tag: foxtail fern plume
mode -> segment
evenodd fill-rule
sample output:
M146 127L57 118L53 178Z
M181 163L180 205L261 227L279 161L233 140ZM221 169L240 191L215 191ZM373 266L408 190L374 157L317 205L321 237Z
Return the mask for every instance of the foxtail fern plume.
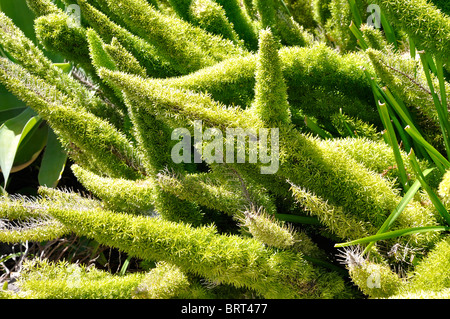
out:
M352 217L345 213L341 207L335 207L327 202L304 189L297 187L299 186L292 185L291 190L293 196L299 205L303 206L312 216L317 216L322 223L327 226L328 230L338 237L345 239L366 237L370 233L372 226Z
M119 210L125 210L129 212L141 212L139 213L151 212L154 208L155 193L156 189L152 180L138 180L134 181L118 178L103 177L95 174L77 165L72 165L72 169L75 175L82 184L97 197L103 200L106 205L112 209Z
M193 0L189 8L189 21L214 34L223 36L225 38L231 40L235 43L239 43L239 36L233 27L233 24L228 20L226 16L226 12L223 7L219 4L213 1L205 0Z
M450 49L449 42L450 20L448 15L438 9L433 5L432 1L422 0L405 1L397 0L376 0L373 2L377 3L384 12L410 36L424 49L431 52L444 61L448 61ZM414 22L418 17L422 17L423 21L419 26Z
M86 38L86 30L80 26L72 26L68 24L69 15L61 12L40 16L36 21L36 33L40 42L44 44L46 48L54 52L63 52L66 57L79 63L84 67L88 69L92 68L89 62L89 53Z
M34 259L27 262L24 266L23 274L20 279L19 286L21 291L18 296L27 299L47 299L51 298L66 299L124 299L131 298L133 292L143 279L144 275L140 273L127 274L126 276L114 276L107 272L92 268L88 268L82 265L72 264L65 262L59 262L55 263L37 259Z
M281 249L291 247L295 242L294 235L289 227L285 227L284 225L280 225L273 217L271 218L263 211L256 211L254 208L244 213L244 217L242 220L242 226L248 229L252 236L269 246L279 248Z
M27 172L38 170L39 184L59 159L52 151L57 143L66 159L52 188L42 186L27 194L31 187L15 188L18 183L5 183L0 189L0 242L31 247L22 257L14 289L0 289L0 298L132 298L136 299L247 298L441 298L450 296L449 253L450 164L444 153L448 148L449 117L447 107L450 89L448 69L450 22L446 1L430 0L82 0L71 1L23 0L34 14L35 43L6 13L0 12L0 84L30 109L0 107L0 171L7 171L10 157L26 157L28 149L20 143L34 143L35 120L58 137L41 142L43 155L34 154ZM81 260L70 251L69 239L81 244L89 256ZM381 28L371 24L369 8L381 8ZM24 116L32 111L35 117L22 124ZM335 248L351 246L340 253ZM70 8L80 13L75 18Z
M290 123L290 112L287 97L287 91L282 73L280 59L278 55L278 46L269 29L260 32L259 49L255 76L256 80L255 91L255 111L262 120L269 127L278 127L281 125Z
M61 11L56 5L49 0L36 1L32 0L27 0L26 2L29 8L38 16L45 15L53 13L57 13Z
M157 266L150 271L144 278L140 284L133 293L135 298L140 299L169 299L183 294L189 287L189 282L185 275L181 272L179 268L164 262L160 262Z
M351 277L355 284L359 286L364 293L373 298L384 298L395 294L401 290L403 282L401 278L388 267L390 266L372 262L357 255L358 251L348 251L344 254L347 254L345 261L349 270Z

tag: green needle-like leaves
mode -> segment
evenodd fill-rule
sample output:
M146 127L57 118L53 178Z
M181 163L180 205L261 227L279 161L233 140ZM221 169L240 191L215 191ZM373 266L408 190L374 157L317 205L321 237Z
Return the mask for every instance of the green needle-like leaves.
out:
M40 163L38 197L4 193L0 200L0 242L17 243L52 241L68 236L96 243L87 266L33 259L22 264L17 291L0 290L0 298L356 298L389 298L415 296L449 296L448 248L450 182L448 99L449 15L441 0L81 0L71 1L25 0L37 17L25 27L34 26L37 42L28 38L6 13L0 12L0 84L19 100L3 101L0 106L0 164L7 192L12 173L30 164L43 150L42 161L29 168L32 172ZM115 273L97 270L99 246L128 254ZM57 181L72 182L66 176L65 164L70 162L75 191L56 190ZM338 265L333 245L343 248L344 266ZM383 29L370 25L377 12ZM38 254L29 251L22 261Z

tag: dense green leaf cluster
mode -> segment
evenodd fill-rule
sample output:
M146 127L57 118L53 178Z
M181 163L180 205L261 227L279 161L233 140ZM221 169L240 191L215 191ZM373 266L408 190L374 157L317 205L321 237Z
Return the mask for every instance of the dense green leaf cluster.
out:
M126 299L130 297L138 285L142 282L144 275L140 273L132 273L125 276L114 276L107 272L98 270L94 268L87 268L82 265L72 264L65 262L52 263L44 260L31 260L24 265L23 275L19 284L20 288L26 292L21 295L21 298L36 299Z
M254 296L268 298L343 298L360 296L348 277L363 294L372 298L442 297L448 295L448 236L427 230L446 230L450 163L436 152L446 150L442 111L435 107L447 99L448 83L442 79L440 63L448 58L449 17L426 0L285 0L166 0L70 0L79 7L81 16L78 21L51 0L26 0L36 15L35 29L39 45L32 42L4 13L0 12L0 73L0 82L42 118L53 129L73 164L71 169L77 180L94 198L42 186L38 197L30 198L5 194L0 200L0 242L48 241L74 233L153 265L138 272L119 275L82 265L34 259L25 265L17 293L0 291L0 297L13 298L220 298ZM315 238L332 243L361 240L373 235L377 237L363 251L352 249L343 251L345 267L337 264L335 257L315 242ZM366 24L367 6L374 1L382 8L383 32ZM406 51L402 39L434 55L426 66ZM59 53L71 64L71 72L64 72L48 59L39 47ZM259 143L252 149L242 151L242 145L267 131L267 144ZM420 158L416 161L412 139L422 133ZM230 141L228 131L243 133L245 143ZM406 138L406 123L417 125L417 135ZM414 15L423 17L423 24L413 25ZM392 33L386 17L399 29ZM429 88L430 84L443 93L438 96ZM446 8L440 1L434 1L445 12ZM397 145L397 136L407 145ZM256 153L261 161L250 161ZM403 105L392 104L396 97Z
M448 61L450 49L448 38L449 40L450 22L449 17L434 6L432 1L422 0L405 1L397 0L374 0L380 7L383 10L392 18L394 23L398 24L404 31L408 33L420 47L434 54L439 58ZM421 23L417 25L416 21L420 16ZM435 1L438 3L443 1Z

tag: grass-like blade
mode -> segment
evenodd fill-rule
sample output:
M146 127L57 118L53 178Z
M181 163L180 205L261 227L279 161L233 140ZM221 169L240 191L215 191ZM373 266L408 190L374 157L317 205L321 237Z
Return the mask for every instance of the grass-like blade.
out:
M383 233L378 234L354 240L348 242L335 244L334 248L335 247L343 247L355 245L365 244L378 241L383 240L409 235L433 231L449 231L450 227L444 226L429 226L427 227L419 227L402 229Z
M354 22L352 21L349 27L351 31L354 35L356 38L358 43L363 50L365 50L369 48L368 44L367 44L362 35L362 33L358 28Z
M346 129L349 134L350 137L355 138L356 136L355 132L353 131L352 130L349 125L346 119L344 118L346 117L342 117L342 122L344 125ZM343 115L342 109L340 109L340 114Z
M408 125L414 129L419 132L414 122L410 113L402 101L391 92L386 86L379 90L383 97L389 104L395 112L401 121L402 127L400 130L397 123L395 123L399 133L405 146L408 153L410 149L409 145L414 147L415 151L423 158L432 161L432 159L422 145L411 139L408 135L404 133L404 127ZM394 115L390 116L395 119Z
M362 23L362 19L357 6L355 0L348 0L351 12L357 28L359 29Z
M413 128L408 125L408 126L405 127L405 131L418 143L424 147L435 162L440 164L444 167L445 170L450 168L450 162L438 151L422 137L422 136L417 130ZM440 166L439 164L438 167Z
M390 43L394 45L395 51L399 50L398 49L397 41L394 30L392 26L383 13L384 12L380 12L380 16L381 22L386 38L388 41Z
M396 136L389 114L386 103L378 103L379 110L383 118L383 123L387 131L390 142L391 147L393 151L399 173L400 180L403 186L406 191L409 189L407 173L405 168Z
M284 0L281 0L281 2L284 8L289 16L292 16L292 14L289 9Z
M406 108L404 104L400 103L399 102L390 91L387 87L383 87L382 90L386 99L396 112L402 119L405 122L409 125L414 128L416 128L415 124L413 123L412 118L410 114Z
M409 155L411 165L418 179L423 187L427 193L432 203L441 216L444 218L448 225L450 225L450 215L441 201L431 187L426 183L425 178L416 159L415 155L412 149Z
M391 214L386 221L382 226L379 231L380 233L383 232L387 231L389 228L405 208L407 205L412 199L420 188L421 184L419 180L416 180L405 195L403 197L399 204L396 208ZM435 169L433 168L429 168L431 169L428 169L423 172L423 176L425 177Z
M122 277L123 276L125 275L130 263L132 256L128 256L126 260L124 262L119 273Z
M416 180L413 184L409 189L395 209L391 213L380 228L376 234L378 235L387 231L398 217L403 211L415 195L420 188L421 184L419 180ZM364 254L368 252L374 243L375 242L371 242L365 249L363 253ZM426 176L434 170L434 168L431 168L424 171L422 175Z
M312 131L321 137L325 139L332 138L333 136L329 133L316 124L314 121L309 118L305 117L304 121L306 126Z
M410 56L413 60L415 60L416 54L416 46L414 41L410 36L408 39L409 44Z
M438 116L439 123L443 136L443 138L448 158L450 158L450 143L449 138L450 126L447 115L447 106L442 105L436 92L431 78L430 69L433 73L438 74L438 67L436 65L429 54L423 52L419 54L423 67L423 68L428 84L435 106ZM445 95L445 84L440 81L441 95ZM439 73L442 73L442 82L443 80L443 75L442 64L437 63L439 64L441 69ZM446 102L446 98L442 100ZM435 72L432 71L435 70Z
M448 124L448 109L447 104L448 106L447 100L446 89L445 85L443 63L441 59L436 59L437 73L438 78L439 82L439 87L440 91L441 101L442 108L444 112L444 118L447 122Z
M403 144L403 147L406 152L409 152L411 148L410 137L404 131L404 127L396 116L394 112L390 107L389 111L392 122L394 125L399 135L400 140Z

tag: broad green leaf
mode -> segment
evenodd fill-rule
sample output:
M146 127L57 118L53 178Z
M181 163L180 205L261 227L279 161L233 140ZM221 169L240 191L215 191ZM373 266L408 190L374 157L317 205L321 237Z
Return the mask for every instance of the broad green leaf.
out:
M35 20L35 14L31 11L27 5L25 0L0 0L0 11L2 11L9 17L13 20L14 24L18 26L22 30L26 36L36 43L36 38L34 30L34 24L29 22Z
M0 125L1 125L8 120L17 116L23 112L26 108L26 107L11 108L3 110L2 110L0 106Z
M34 162L44 148L47 142L48 131L48 127L44 121L40 120L27 134L25 138L21 141L16 153L16 154L11 172L12 173L19 171L25 168Z
M17 151L21 142L26 136L29 131L39 122L40 118L32 109L28 108L17 116L3 123L0 129L0 168L4 176L5 188L14 162Z
M22 108L26 107L23 102L18 99L18 98L8 91L4 85L0 83L0 102L1 100L0 107L0 111L13 109L16 108Z
M40 168L38 178L40 186L55 187L60 179L66 163L67 158L67 154L64 150L56 135L51 128L48 128L48 139L46 149L45 149Z
M52 64L58 67L62 70L64 71L62 72L69 73L71 71L72 67L71 63L54 63Z

